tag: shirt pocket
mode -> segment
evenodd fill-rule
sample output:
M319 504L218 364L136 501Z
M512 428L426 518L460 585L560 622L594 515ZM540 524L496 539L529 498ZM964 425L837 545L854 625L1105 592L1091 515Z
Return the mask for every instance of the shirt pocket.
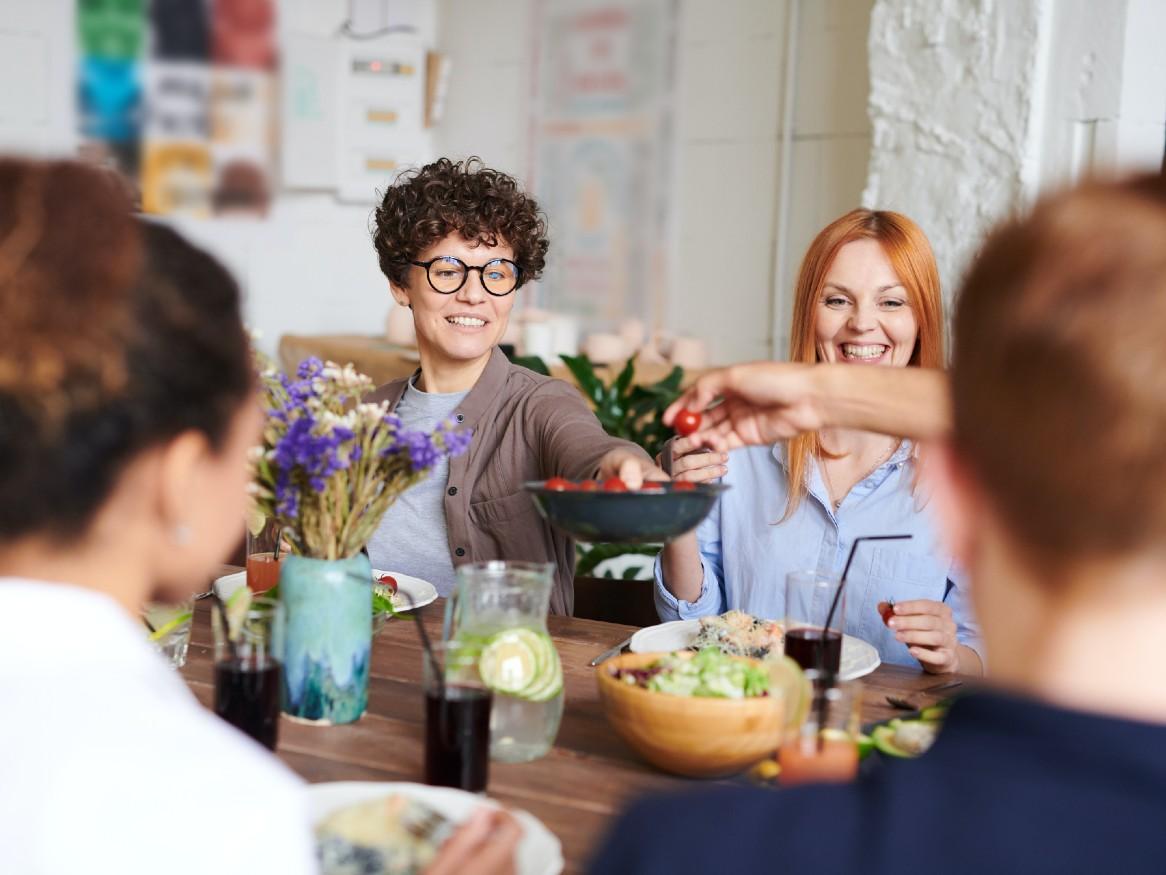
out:
M539 516L531 495L524 490L520 491L499 497L470 503L469 512L470 519L478 528L486 528L520 519L526 519Z
M918 596L941 601L945 593L947 574L950 563L947 558L886 548L873 548L869 574L872 580L884 584L891 584L897 587L916 588L929 591Z

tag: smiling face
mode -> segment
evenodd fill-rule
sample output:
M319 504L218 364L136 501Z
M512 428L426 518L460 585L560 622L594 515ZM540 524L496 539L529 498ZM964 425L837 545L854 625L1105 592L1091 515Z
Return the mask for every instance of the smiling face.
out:
M858 239L842 245L830 266L815 306L815 343L818 361L896 366L903 367L910 363L919 334L918 325L908 294L879 242L872 239Z
M503 297L492 296L483 287L480 272L471 269L461 289L451 294L442 294L432 289L424 267L412 266L409 273L409 285L403 288L391 283L390 287L395 300L402 305L411 306L423 370L428 366L444 369L480 364L501 340L506 328L517 290ZM494 259L515 259L512 248L501 241L494 247L466 240L454 232L418 255L415 261L424 262L443 256L456 257L469 266L481 266Z

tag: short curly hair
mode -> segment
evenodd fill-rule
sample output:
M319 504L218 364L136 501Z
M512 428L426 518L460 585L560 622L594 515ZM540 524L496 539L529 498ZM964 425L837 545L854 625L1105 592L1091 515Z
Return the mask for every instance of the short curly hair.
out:
M519 285L540 277L549 245L546 218L532 197L523 192L514 178L502 172L486 167L479 157L471 157L457 162L442 158L419 169L402 173L386 191L375 213L374 243L382 272L395 285L407 288L410 263L435 243L457 231L464 239L489 246L510 245L519 269Z

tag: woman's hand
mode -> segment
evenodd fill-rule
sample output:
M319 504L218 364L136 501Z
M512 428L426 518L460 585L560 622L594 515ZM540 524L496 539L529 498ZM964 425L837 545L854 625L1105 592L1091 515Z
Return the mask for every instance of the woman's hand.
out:
M700 442L690 437L680 437L671 441L664 452L672 451L671 469L672 479L699 482L714 480L723 477L727 472L728 453L716 451L703 451ZM658 456L657 463L661 462Z
M669 477L663 470L647 460L641 455L629 449L618 448L610 451L600 459L597 477L601 482L611 477L618 477L630 489L641 489L645 480L668 481Z
M434 860L425 870L425 875L512 875L516 872L515 855L517 846L522 836L522 829L514 817L501 809L478 808L442 847Z
M920 662L925 671L932 673L956 672L960 670L960 652L962 648L957 639L957 627L950 607L942 602L926 599L897 602L893 607L893 615L886 624L894 632L896 639L908 646L909 653Z

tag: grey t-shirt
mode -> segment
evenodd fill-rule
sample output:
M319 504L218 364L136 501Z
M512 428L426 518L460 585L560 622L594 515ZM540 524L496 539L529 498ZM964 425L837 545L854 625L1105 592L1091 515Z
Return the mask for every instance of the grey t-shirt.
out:
M384 571L395 571L431 582L443 598L451 593L456 579L449 548L444 505L444 496L449 470L448 458L444 456L424 480L406 491L391 505L369 542L368 549L372 567ZM437 425L451 417L468 392L438 394L422 392L411 379L395 411L405 429L432 431Z

